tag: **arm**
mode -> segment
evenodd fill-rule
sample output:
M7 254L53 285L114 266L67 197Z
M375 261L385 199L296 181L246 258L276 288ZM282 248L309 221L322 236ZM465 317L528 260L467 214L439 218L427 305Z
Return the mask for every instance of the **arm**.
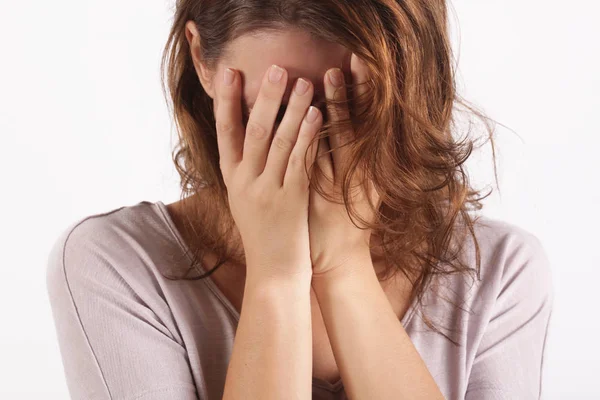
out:
M50 251L46 273L47 288L70 398L74 400L134 399L153 400L199 400L185 346L170 315L168 304L152 300L152 309L145 300L148 293L140 294L139 289L152 286L151 274L141 273L134 278L132 272L142 268L129 268L113 264L111 260L124 260L125 255L106 252L121 248L111 235L114 230L100 219L91 218L64 232ZM271 279L247 279L241 314L226 380L224 399L310 398L312 385L312 344L310 304L310 274L284 281Z
M312 338L310 296L310 274L305 278L291 278L287 280L254 279L247 277L243 299L242 310L226 379L224 399L310 399L312 394Z
M337 197L338 202L330 201L312 189L309 214L310 244L313 273L312 285L318 301L340 374L349 397L355 399L439 399L443 397L438 387L394 312L376 276L370 254L370 240L372 231L356 225L346 208L347 198L340 202L341 193L352 155L350 144L356 133L348 123L345 130L328 136L328 140L320 139L318 163L327 178L320 182L323 189ZM361 179L368 175L361 165L351 179L349 187L360 190L349 190L349 198L363 221L375 221L375 212L381 204L381 198L372 181ZM347 99L344 72L335 68L328 71L324 86L327 98L343 104ZM353 53L350 62L352 85L356 84L355 93L360 98L368 93L369 67ZM327 108L331 121L349 122L351 113L346 106Z
M394 312L378 280L369 253L355 258L344 268L339 268L341 273L319 277L313 277L313 287L318 300L337 364L349 398L358 399L444 399L426 366Z

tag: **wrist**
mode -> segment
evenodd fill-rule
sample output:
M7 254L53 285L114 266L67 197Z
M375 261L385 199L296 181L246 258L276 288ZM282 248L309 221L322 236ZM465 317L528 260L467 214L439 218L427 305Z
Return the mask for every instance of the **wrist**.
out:
M347 285L349 281L354 281L364 279L368 273L375 274L373 263L370 255L370 251L358 252L352 254L335 264L335 267L329 268L321 268L326 272L313 273L311 283L312 287L316 290L320 290L321 288L341 285L342 286Z
M281 280L270 279L252 280L247 279L243 297L242 310L260 309L262 314L272 317L287 320L296 318L295 315L310 313L310 308L311 286L310 280L304 279L299 279L293 280L289 279Z
M266 273L247 271L245 281L245 290L257 290L263 292L275 293L287 290L291 292L302 291L310 288L312 277L312 270L310 266L301 272L284 274Z

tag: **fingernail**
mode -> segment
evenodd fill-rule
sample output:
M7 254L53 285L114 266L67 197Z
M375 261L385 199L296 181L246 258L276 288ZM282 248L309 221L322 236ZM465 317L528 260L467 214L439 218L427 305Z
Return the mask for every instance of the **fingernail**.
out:
M274 83L278 82L281 78L283 74L283 69L276 65L272 65L271 70L270 68L269 78L270 82Z
M340 87L343 83L343 77L342 72L339 68L335 68L328 73L330 82L336 87Z
M229 86L233 83L234 77L234 72L229 68L227 68L224 73L224 84L228 86Z
M315 121L318 115L317 108L312 106L310 106L306 118L307 122L311 123Z
M299 95L303 95L307 91L309 86L307 81L302 78L299 78L296 83L295 92Z

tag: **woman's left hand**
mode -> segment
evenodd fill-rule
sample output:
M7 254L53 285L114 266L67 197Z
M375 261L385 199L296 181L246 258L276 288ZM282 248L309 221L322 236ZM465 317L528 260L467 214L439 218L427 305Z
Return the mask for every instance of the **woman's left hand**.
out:
M317 161L327 178L321 180L322 189L332 196L342 204L330 202L319 194L311 185L309 197L309 232L311 257L313 268L313 279L340 273L345 273L344 269L354 257L371 256L369 247L371 230L357 228L352 222L343 202L341 191L341 180L350 161L347 143L354 137L354 130L350 128L342 132L333 132L329 140L334 151L329 155L322 155L331 148L325 139L320 140ZM362 171L358 171L354 174L349 196L355 210L364 219L371 222L374 216L366 194L357 179L363 177ZM328 99L347 100L347 94L344 85L344 75L341 70L335 68L329 70L324 79L325 94ZM368 80L368 70L355 54L352 54L351 69L353 84L363 83ZM330 121L336 121L350 118L347 106L337 108L327 107L327 114ZM339 72L341 87L337 87L329 80L332 72ZM363 95L366 91L365 84L353 87L355 96ZM373 204L378 205L380 199L369 180ZM360 221L354 217L355 222L360 225Z

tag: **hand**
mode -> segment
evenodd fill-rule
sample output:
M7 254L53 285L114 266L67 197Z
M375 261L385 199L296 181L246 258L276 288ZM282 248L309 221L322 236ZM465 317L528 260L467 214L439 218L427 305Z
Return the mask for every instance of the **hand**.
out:
M341 190L341 181L350 161L347 143L355 136L352 128L342 132L335 132L329 137L330 147L326 139L320 139L317 160L326 177L320 182L323 189L334 197L340 204L330 202L313 189L310 190L309 211L309 232L311 252L311 258L313 265L313 279L334 273L339 273L338 269L342 268L354 257L370 257L370 242L371 230L357 228L352 222L343 202ZM353 177L350 190L350 201L354 204L354 208L364 220L372 222L374 215L368 201L368 195L377 209L380 204L380 198L372 185L371 180L367 182L371 192L366 194L360 181L364 176L360 168ZM347 95L342 71L336 68L329 70L324 79L325 93L328 99L347 100ZM351 60L352 79L358 84L368 81L368 72L366 67L354 53ZM328 107L327 112L329 120L334 121L351 118L347 107ZM341 88L335 87L329 78L329 73L340 72ZM354 93L358 96L365 95L365 84L355 87ZM334 150L330 156L326 154L332 147ZM355 217L355 223L360 223Z
M310 142L322 124L322 115L317 108L311 107L316 113L312 122L308 120L307 111L313 99L313 88L309 79L306 93L297 94L298 80L291 96L287 110L271 142L272 131L287 84L287 71L283 70L282 76L275 83L268 80L273 67L264 76L257 99L245 128L242 121L241 108L241 82L235 70L232 85L216 85L217 95L215 110L220 166L228 192L228 198L232 215L240 233L246 258L247 277L286 278L300 276L312 276L308 231L308 207L309 179L305 170L304 157ZM316 144L310 148L308 161L311 165L315 160L317 148Z

